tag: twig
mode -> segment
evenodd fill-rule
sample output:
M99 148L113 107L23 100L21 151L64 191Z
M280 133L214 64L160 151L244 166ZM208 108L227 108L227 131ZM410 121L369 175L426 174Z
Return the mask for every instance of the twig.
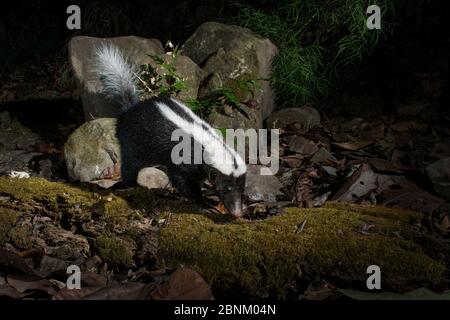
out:
M298 227L295 233L297 234L302 232L304 228L307 221L307 219L305 219Z
M149 91L151 93L153 93L153 90L149 87L145 81L140 78L137 74L133 72L133 73L142 83Z

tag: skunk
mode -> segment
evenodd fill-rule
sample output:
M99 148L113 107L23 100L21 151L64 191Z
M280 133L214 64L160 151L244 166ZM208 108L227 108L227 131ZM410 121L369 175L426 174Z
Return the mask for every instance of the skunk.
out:
M111 45L101 45L96 51L95 70L103 84L104 94L120 104L122 112L117 121L117 137L119 141L121 150L121 171L123 183L134 184L140 169L151 166L165 166L171 185L176 188L180 194L200 204L204 205L201 189L201 185L205 179L214 179L217 193L227 210L235 217L239 217L243 215L241 198L244 190L247 167L242 158L234 149L227 145L211 126L197 116L187 107L182 103L172 98L154 97L143 101L139 100L136 71L117 48ZM193 161L189 163L174 164L171 157L173 148L180 142L172 140L172 133L179 128L184 134L190 137L193 143L199 144L203 154L203 159L209 159L198 164Z

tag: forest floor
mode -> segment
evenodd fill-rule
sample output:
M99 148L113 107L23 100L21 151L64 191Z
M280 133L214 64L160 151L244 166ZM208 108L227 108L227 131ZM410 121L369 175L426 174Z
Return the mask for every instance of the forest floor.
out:
M155 192L140 188L103 190L91 185L68 183L62 155L64 140L83 120L75 88L66 82L67 72L57 60L30 73L26 66L9 76L2 76L0 115L1 173L0 186L0 295L13 298L94 299L123 298L150 299L222 297L242 290L243 297L276 297L314 299L365 298L360 292L345 289L363 289L365 270L362 266L372 261L379 262L388 268L388 290L402 293L406 299L412 290L421 297L435 297L426 288L441 292L450 289L450 203L430 178L427 166L450 157L450 119L432 117L436 79L424 78L423 88L416 98L405 102L395 102L392 112L366 116L331 116L323 114L322 126L308 130L294 125L282 128L279 177L284 193L274 202L246 202L248 209L243 221L228 221L226 216L214 217L199 214L190 204L179 200L173 191ZM82 290L66 289L67 267L73 264L81 266ZM28 172L32 178L22 179L6 177L12 170ZM318 243L325 243L330 250L320 249ZM360 258L367 249L374 254ZM283 269L271 260L283 261ZM339 202L358 204L349 207ZM48 105L36 111L36 105Z

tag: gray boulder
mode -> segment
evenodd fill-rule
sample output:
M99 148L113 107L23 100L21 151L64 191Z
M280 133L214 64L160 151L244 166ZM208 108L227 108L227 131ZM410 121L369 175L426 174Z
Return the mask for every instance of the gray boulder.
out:
M440 195L450 201L450 158L445 158L437 161L431 164L426 167L426 172L428 176L433 184L434 190Z
M144 64L150 64L161 75L168 71L158 65L149 55L158 56L162 57L166 62L171 63L173 58L171 55L166 54L160 41L156 39L149 39L133 36L110 38L98 38L82 36L78 36L71 39L69 43L69 59L80 94L83 106L85 117L87 121L97 118L110 118L117 117L120 112L120 107L102 94L103 87L98 76L95 72L94 60L95 49L102 44L111 44L117 47L122 52L129 62L138 67ZM204 76L204 72L189 58L185 56L178 56L174 64L177 75L183 78L186 85L186 90L183 90L176 98L185 102L191 99L196 99L200 83ZM151 94L146 94L147 98Z
M145 64L154 63L152 58L147 55L160 55L165 53L164 49L160 41L156 39L149 39L133 36L110 38L98 38L83 36L76 36L71 39L68 46L69 60L80 95L83 107L85 118L88 121L96 118L111 117L117 117L120 111L119 106L111 103L105 96L101 94L103 88L98 76L94 71L95 51L102 43L111 44L119 48L132 64L139 66Z
M182 78L186 86L186 88L179 93L175 98L183 102L187 102L193 99L197 99L199 86L204 77L205 74L202 69L189 58L189 57L181 55L177 56L174 63L172 55L164 54L162 57L166 63L173 64L175 72L178 76ZM151 65L155 67L157 73L161 76L167 72L167 70L160 66L155 65L152 61Z
M78 181L87 182L99 179L104 171L111 167L116 163L120 162L120 150L119 143L116 137L116 119L110 118L100 118L85 123L74 131L68 139L64 147L64 155L69 177L73 180Z
M67 141L64 148L64 155L69 176L72 180L93 183L103 188L110 188L116 183L120 177L120 163L121 159L119 142L116 136L116 118L99 118L85 123L73 132ZM158 188L165 188L169 186L169 180L166 174L157 168L149 167L140 170L136 182L140 185L149 189Z
M260 80L270 78L272 60L277 53L277 49L272 42L257 35L250 30L245 28L213 22L208 22L201 25L184 44L182 49L183 54L189 57L196 63L203 66L203 70L207 76L199 93L200 98L207 96L222 86L237 90L237 97L244 106L243 108L248 115L250 119L245 118L243 114L236 110L232 110L228 112L214 112L209 120L214 127L243 128L262 128L262 122L275 108L273 93L268 80ZM248 86L242 90L242 84L249 80L258 80L260 88Z

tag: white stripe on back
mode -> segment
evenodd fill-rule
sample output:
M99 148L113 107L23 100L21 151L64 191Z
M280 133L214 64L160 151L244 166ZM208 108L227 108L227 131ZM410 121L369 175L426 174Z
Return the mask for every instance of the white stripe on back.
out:
M234 149L227 145L219 135L215 131L212 127L197 116L187 107L174 99L170 99L186 112L186 114L192 119L192 123L182 118L167 105L158 101L156 105L163 116L173 123L179 128L188 134L192 136L194 140L202 145L210 158L209 161L211 165L225 175L232 175L237 178L246 172L246 165L242 158ZM234 168L234 159L236 162L238 168ZM208 129L207 130L203 129L203 126Z

